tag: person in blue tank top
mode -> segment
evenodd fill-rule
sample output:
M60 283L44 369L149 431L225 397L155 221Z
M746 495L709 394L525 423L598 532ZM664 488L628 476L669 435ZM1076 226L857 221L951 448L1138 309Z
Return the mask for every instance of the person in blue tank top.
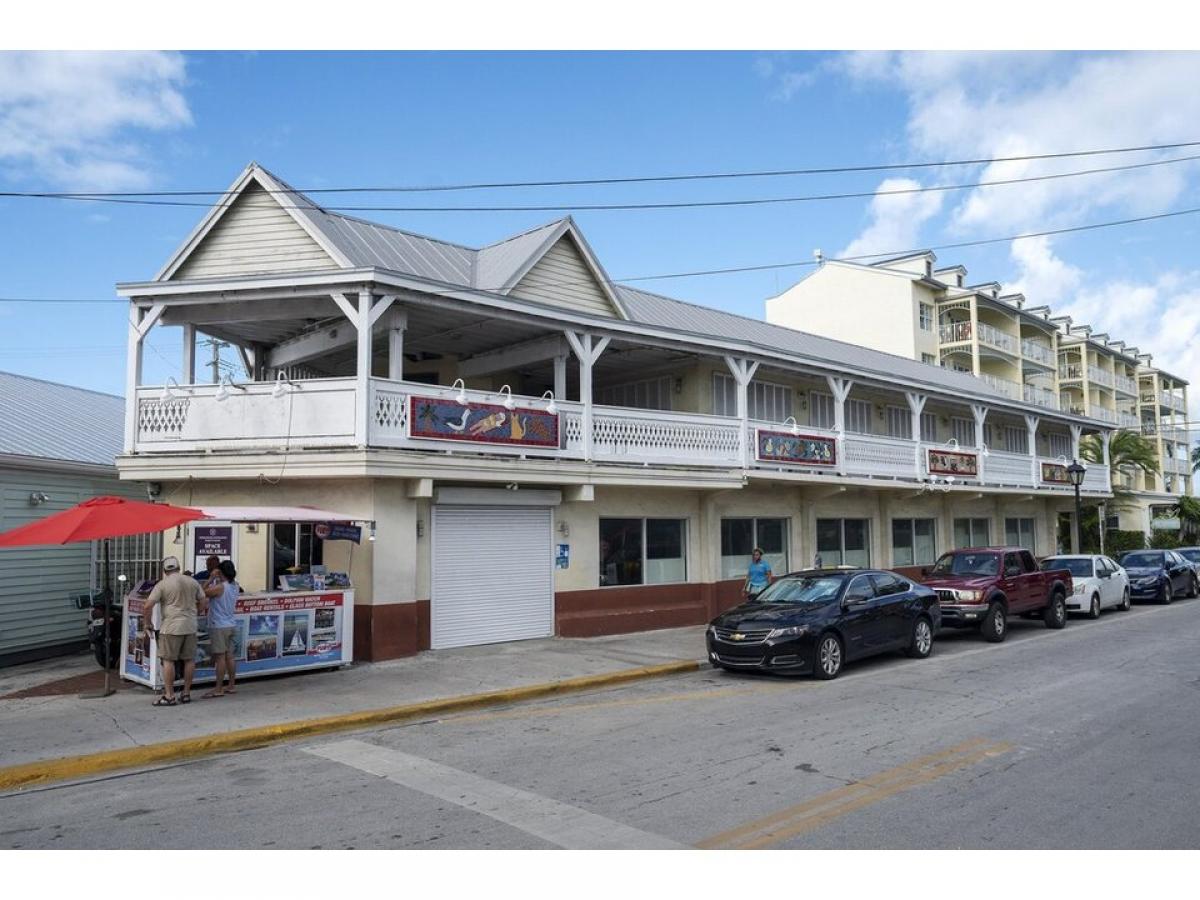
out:
M761 549L755 548L752 553L752 561L748 568L747 579L743 589L744 594L748 600L754 598L769 586L773 579L773 573L769 564L763 560L763 554Z
M220 697L236 693L236 662L235 633L239 624L236 615L236 606L240 591L236 578L236 570L231 560L220 561L217 576L203 591L209 599L207 623L216 673L216 686L203 695L204 699ZM224 683L228 675L228 686Z

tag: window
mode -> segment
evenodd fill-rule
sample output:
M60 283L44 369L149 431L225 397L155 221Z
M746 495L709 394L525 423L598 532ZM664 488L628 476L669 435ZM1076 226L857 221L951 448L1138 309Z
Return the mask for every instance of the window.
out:
M685 520L677 519L601 518L599 525L600 586L671 583L686 581Z
M277 524L270 525L271 541L270 548L272 577L268 590L274 590L278 584L279 576L291 572L308 573L312 565L319 565L323 563L323 541L313 536L313 524Z
M853 433L868 434L872 433L871 421L872 405L869 401L848 399L846 403L845 413L846 419L845 427L847 432Z
M856 577L851 581L845 592L844 600L847 604L861 602L871 599L875 596L875 588L870 576L864 574Z
M813 391L810 395L809 423L815 427L829 430L834 428L835 421L834 412L834 401L832 395Z
M960 417L951 417L951 428L952 436L957 442L960 447L970 448L975 446L975 428L973 420Z
M922 331L932 332L933 328L933 306L925 303L919 303L919 326Z
M839 565L870 566L869 537L869 519L817 519L817 552L821 559L822 565L827 567Z
M954 545L956 549L986 546L990 544L989 523L988 518L955 518L953 523L954 531Z
M931 518L924 519L892 519L893 565L923 565L936 561L935 520Z
M792 388L768 382L752 380L747 388L748 417L752 419L770 422L782 422L793 415ZM736 382L731 376L721 373L714 373L714 415L737 416L737 391Z
M921 362L928 365L938 365L938 359L934 354L924 353L921 353Z
M909 409L890 405L886 409L887 436L906 439L911 439L911 415Z
M882 572L872 574L871 577L875 587L876 595L881 597L907 592L910 588L910 583L891 573Z
M921 441L933 443L937 441L937 415L934 413L922 413L920 421L921 423Z
M1002 448L1008 452L1024 454L1028 453L1028 435L1026 429L1018 426L1004 425L1002 429Z
M1031 518L1005 518L1005 545L1027 548L1034 548L1035 526L1035 520Z
M674 378L669 375L658 378L599 388L595 392L595 402L601 405L620 406L629 408L667 410L671 410Z
M744 577L752 558L752 551L756 546L763 551L763 560L769 564L774 574L778 576L788 571L787 537L788 529L788 520L784 518L723 518L721 522L721 577L727 579Z
M1069 460L1071 457L1071 441L1068 435L1057 433L1049 433L1047 437L1049 451L1049 455L1056 458L1060 456Z

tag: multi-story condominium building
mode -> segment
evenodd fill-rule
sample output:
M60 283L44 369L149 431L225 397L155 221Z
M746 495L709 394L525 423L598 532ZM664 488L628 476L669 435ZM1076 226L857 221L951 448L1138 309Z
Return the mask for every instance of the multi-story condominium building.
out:
M1185 381L1154 368L1151 357L1063 316L1052 316L1048 306L1028 307L1022 294L1002 294L998 283L967 285L964 267L936 268L934 253L926 251L867 265L830 261L766 304L768 321L904 355L928 363L971 373L1001 393L1121 428L1138 429L1155 444L1160 473L1152 476L1136 470L1113 472L1118 486L1134 492L1133 504L1109 510L1108 526L1144 531L1178 522L1162 516L1179 495L1192 492L1188 434L1185 428L1187 402ZM1008 435L989 429L983 439L990 448L1008 449ZM1069 457L1071 449L1058 438L1046 450L1053 456Z
M355 656L378 659L423 649L559 634L586 635L700 622L737 600L752 547L761 547L777 573L822 564L928 565L946 548L1002 542L1054 553L1059 513L1074 508L1065 468L1085 434L1109 437L1115 425L1026 399L1022 387L1038 376L1056 398L1057 327L1005 300L964 290L950 320L992 325L1014 340L1011 347L970 335L968 372L916 362L918 336L938 361L943 349L935 326L918 325L919 299L936 283L930 273L879 272L907 290L910 347L858 338L853 344L696 305L612 282L574 221L568 218L475 249L328 212L253 164L152 279L118 286L131 305L125 448L117 463L123 479L161 482L163 496L182 504L318 505L376 523L376 541L358 546L295 533L237 526L240 580L249 591L272 585L280 567L318 562L350 573L355 585ZM142 385L141 359L147 333L163 325L182 328L182 384ZM196 384L194 348L197 331L239 347L247 379ZM1089 497L1109 496L1108 466L1092 465L1082 487ZM888 336L898 332L844 306L845 319ZM1027 367L1024 341L1046 349ZM1019 389L999 388L1001 373Z

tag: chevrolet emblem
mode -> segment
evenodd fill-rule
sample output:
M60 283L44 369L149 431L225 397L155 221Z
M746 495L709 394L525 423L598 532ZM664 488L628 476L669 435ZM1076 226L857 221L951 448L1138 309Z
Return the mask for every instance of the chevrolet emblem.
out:
M746 635L742 633L734 633L730 635L731 640L737 641L741 641L745 639Z

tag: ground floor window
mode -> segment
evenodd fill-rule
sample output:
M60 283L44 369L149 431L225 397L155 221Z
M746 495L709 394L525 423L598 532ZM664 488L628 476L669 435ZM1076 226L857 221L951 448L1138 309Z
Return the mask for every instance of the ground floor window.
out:
M1005 545L1029 549L1031 552L1034 548L1035 530L1035 518L1005 518Z
M936 561L935 519L929 518L922 519L892 519L893 565L921 565L930 564Z
M988 518L955 518L953 523L954 531L954 543L956 548L982 547L990 544L990 524Z
M271 524L271 564L272 578L268 589L273 590L277 588L280 575L291 573L308 573L312 565L323 565L323 541L313 535L313 524Z
M726 580L745 576L752 559L752 550L757 547L763 551L763 558L770 566L775 576L788 572L787 537L789 521L785 518L723 518L721 522L721 577Z
M869 519L817 519L817 553L823 566L828 567L839 565L870 566L869 533Z
M600 586L651 584L681 582L686 581L685 519L600 518L599 526Z

